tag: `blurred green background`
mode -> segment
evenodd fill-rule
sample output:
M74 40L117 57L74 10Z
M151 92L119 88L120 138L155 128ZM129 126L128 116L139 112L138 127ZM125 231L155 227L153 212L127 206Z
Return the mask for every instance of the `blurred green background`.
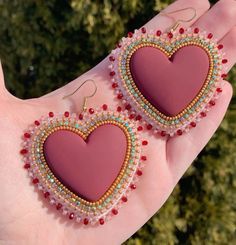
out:
M168 0L104 0L100 1L80 0L52 0L48 1L38 0L0 0L0 56L3 64L7 87L15 95L22 98L37 97L49 92L65 84L96 64L105 57L119 39L129 31L141 26L172 1ZM157 245L185 244L220 245L236 244L236 130L236 98L234 94L229 110L220 128L204 150L182 179L162 209L146 224L124 244L129 245ZM236 85L236 68L228 76L235 89Z

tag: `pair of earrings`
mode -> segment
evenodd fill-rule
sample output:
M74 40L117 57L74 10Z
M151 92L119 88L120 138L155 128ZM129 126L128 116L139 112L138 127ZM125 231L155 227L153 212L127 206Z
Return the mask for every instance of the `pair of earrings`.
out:
M142 152L142 148L148 144L148 140L141 140L140 136L137 132L141 129L137 124L129 115L127 111L118 106L115 111L111 111L105 103L98 109L91 108L87 109L87 100L95 95L97 87L93 80L86 80L71 94L63 97L63 99L73 95L76 92L87 82L93 82L95 89L93 94L85 97L82 112L78 114L67 111L62 114L56 114L49 112L47 117L43 117L35 121L24 133L23 149L19 152L23 155L24 166L28 171L32 181L42 193L45 198L60 211L69 218L85 225L98 223L102 225L112 216L117 215L120 204L127 202L129 193L136 188L136 183L138 179L142 174L142 169L147 158Z
M224 53L222 52L223 46L214 39L213 34L202 31L197 27L185 29L179 26L181 22L191 22L196 16L196 10L193 8L186 8L166 14L166 12L161 14L166 16L184 10L189 10L193 11L193 17L187 20L178 20L169 31L163 32L160 30L148 30L144 27L129 33L127 38L123 38L118 44L116 49L112 51L109 60L109 74L111 78L112 86L116 91L118 99L123 101L132 113L139 117L147 125L147 129L152 129L154 133L164 137L167 135L171 136L180 135L195 127L200 120L206 116L208 111L214 106L219 95L222 91L222 79L226 78L226 68L227 60Z
M70 96L76 92L87 82L92 82L95 87L94 94L85 97L83 111L79 114L67 112L55 116L53 112L49 112L48 116L35 121L24 134L23 148L20 152L34 184L42 191L45 198L68 218L84 224L103 224L111 217L117 215L120 205L127 202L129 193L136 188L138 177L142 175L142 169L147 158L142 152L142 148L148 144L147 140L141 139L139 132L144 129L142 122L148 130L152 130L154 134L159 134L164 137L169 136L181 135L196 126L197 122L202 119L211 108L222 91L221 86L221 79L225 78L224 67L227 61L222 52L223 45L214 40L212 33L200 32L199 28L190 29L178 28L181 22L189 22L197 16L194 8L186 8L194 11L194 16L188 20L180 20L167 32L148 30L144 27L130 34L119 43L116 49L112 51L110 57L109 74L111 78L112 88L115 89L117 98L123 102L125 110L119 105L115 111L109 109L107 105L103 105L98 109L86 108L87 99L95 95L97 88L93 80L86 81L74 92Z

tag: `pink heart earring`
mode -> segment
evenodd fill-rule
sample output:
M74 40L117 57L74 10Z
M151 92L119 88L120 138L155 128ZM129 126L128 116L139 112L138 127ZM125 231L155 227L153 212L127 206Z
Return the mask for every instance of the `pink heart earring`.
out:
M24 168L28 170L29 175L32 179L32 183L41 191L43 195L55 208L70 219L85 225L92 224L92 225L99 224L103 225L109 218L118 214L118 210L120 206L128 201L128 196L132 190L136 190L136 183L138 179L142 174L142 169L147 159L146 155L142 155L142 147L148 144L148 140L141 140L138 133L139 127L135 121L131 119L127 112L118 107L116 111L109 110L107 105L102 105L99 109L86 108L87 100L95 95L97 87L93 80L86 80L71 94L63 97L64 99L78 91L85 83L92 82L95 87L94 93L85 97L82 112L78 114L67 111L63 113L54 114L53 112L49 112L47 116L34 121L24 133L21 152L24 164Z
M169 136L180 135L195 127L200 120L206 116L208 111L214 106L219 95L222 91L222 81L226 76L225 72L227 60L222 52L223 45L217 43L217 40L213 38L213 34L202 31L197 28L187 28L179 27L180 23L192 21L196 16L196 10L193 8L187 8L168 13L161 13L167 16L174 13L185 10L191 10L194 12L193 17L187 20L178 20L170 30L163 32L160 30L148 30L144 27L131 33L128 33L128 37L122 39L109 57L109 74L111 78L112 87L116 92L117 99L121 100L132 115L146 124L147 130L153 130L154 133L162 136L171 135Z

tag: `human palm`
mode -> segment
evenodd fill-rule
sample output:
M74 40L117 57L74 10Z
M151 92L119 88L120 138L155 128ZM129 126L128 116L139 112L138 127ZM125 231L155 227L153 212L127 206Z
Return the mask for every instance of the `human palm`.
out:
M222 94L214 108L208 114L197 126L188 133L181 136L171 138L154 136L144 131L142 137L148 139L149 144L146 148L147 162L143 175L137 189L130 197L127 205L122 208L118 215L104 225L95 227L81 226L56 213L55 208L45 201L42 195L32 185L23 168L23 164L19 154L22 134L30 123L51 111L58 112L69 110L75 112L81 112L83 96L90 94L93 88L87 84L78 92L64 101L62 97L74 91L80 83L88 79L95 79L99 91L88 103L88 107L96 107L106 104L111 108L115 107L118 102L113 99L114 95L111 89L107 70L108 62L106 58L100 64L67 85L43 97L27 100L21 100L9 94L5 88L3 75L0 70L0 187L1 196L0 209L0 238L4 245L12 242L14 244L99 244L119 244L127 239L145 223L164 203L183 174L211 137L223 118L232 95L232 89L229 83L225 81ZM166 12L183 9L187 7L194 7L197 12L197 18L189 23L185 23L184 26L195 26L213 33L216 38L223 44L228 60L228 70L234 65L236 58L236 4L235 0L222 0L209 10L209 4L207 0L180 0L167 7ZM158 15L145 25L148 28L165 30L173 24L173 19L163 15ZM188 11L181 11L172 16L176 19L188 18Z

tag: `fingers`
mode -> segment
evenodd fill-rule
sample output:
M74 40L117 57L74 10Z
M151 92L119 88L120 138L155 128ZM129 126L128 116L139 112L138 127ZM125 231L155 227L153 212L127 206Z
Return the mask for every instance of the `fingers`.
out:
M0 99L6 98L10 99L8 98L15 98L14 96L9 93L5 86L4 75L2 65L0 60Z
M0 97L6 93L6 90L4 80L4 76L1 62L0 60Z
M236 62L236 27L235 27L222 39L218 42L224 45L224 52L226 53L226 57L228 61L227 66L227 72L233 67Z
M167 149L168 163L174 179L175 179L176 183L182 175L192 162L197 156L210 139L220 124L225 114L231 98L232 96L232 86L227 82L224 83L222 94L217 101L215 107L206 115L208 116L198 123L196 128L192 129L187 133L181 136L172 138L167 142Z
M180 0L176 1L167 7L164 11L166 13L174 11L179 10L179 12L171 14L168 16L161 14L159 14L148 22L145 26L149 28L150 29L159 29L162 31L164 31L174 25L178 19L189 19L193 16L193 12L189 9L183 10L181 10L189 7L190 8L195 8L196 12L196 17L191 21L187 23L181 23L182 26L187 27L194 23L197 19L209 9L210 5L208 0Z
M0 62L0 89L4 84L4 78L2 66L1 61Z
M193 27L197 27L200 29L205 30L208 32L213 34L215 38L220 39L230 31L236 24L236 1L234 0L222 0L218 2L213 6L213 7L196 22L194 23Z

